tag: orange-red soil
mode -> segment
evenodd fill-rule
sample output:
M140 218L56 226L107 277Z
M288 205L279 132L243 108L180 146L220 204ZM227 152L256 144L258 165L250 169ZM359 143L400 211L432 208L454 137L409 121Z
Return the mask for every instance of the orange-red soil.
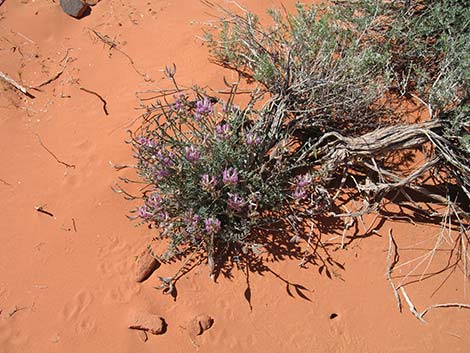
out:
M246 299L246 278L242 271L233 271L233 279L219 277L217 284L209 280L206 265L197 268L177 282L178 296L176 301L155 289L159 282L156 275L172 275L178 266L162 266L144 283L135 282L135 259L149 242L152 233L145 227L135 227L124 216L133 205L110 190L120 175L131 175L126 171L115 172L110 163L132 163L132 153L125 143L126 131L140 113L135 93L168 86L161 69L174 62L180 83L223 88L223 74L230 80L237 79L234 74L209 63L207 49L198 37L215 22L208 8L196 0L101 0L87 17L77 20L64 14L55 0L6 0L0 7L0 70L25 86L36 86L53 77L67 64L61 76L33 93L36 99L28 98L4 83L0 82L0 316L0 352L96 352L100 353L181 352L470 352L470 311L462 309L435 309L425 316L429 324L420 323L410 312L405 302L401 314L386 276L388 240L388 229L393 228L396 240L414 244L439 232L437 226L387 222L371 237L353 240L345 250L332 251L332 256L346 268L332 267L329 277L314 266L300 270L298 260L266 261L271 271L250 274L251 308ZM406 288L419 311L434 303L466 300L462 289L463 277L458 270L433 297L429 296L442 281L429 280ZM132 312L146 310L164 317L169 327L164 335L149 335L147 343L133 330L128 329ZM214 317L214 325L201 335L192 337L188 331L191 321L200 313ZM266 8L280 5L280 1L246 0L240 4L262 14ZM108 35L133 61L138 74L127 57L117 50L109 50L89 29ZM79 88L96 92L106 100L109 115L105 115L98 97ZM301 284L305 289L297 292L292 284ZM40 206L54 217L37 211ZM284 3L291 10L294 0ZM60 164L51 153L59 160L75 167ZM236 6L220 0L220 4Z

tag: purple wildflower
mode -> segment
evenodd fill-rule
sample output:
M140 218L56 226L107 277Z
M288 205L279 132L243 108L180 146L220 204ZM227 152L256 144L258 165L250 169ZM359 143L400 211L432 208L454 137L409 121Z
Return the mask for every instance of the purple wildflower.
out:
M230 124L223 124L221 125L217 125L216 128L216 133L218 138L222 140L226 140L229 139L232 133L231 127Z
M186 224L186 231L190 233L194 233L196 230L201 218L198 214L193 213L192 209L190 210L185 212L183 219L183 220Z
M168 169L164 169L164 168L162 169L155 169L154 175L158 181L159 181L171 175L171 173Z
M210 234L214 234L218 233L221 229L221 222L216 217L212 217L207 219L204 221L205 226L205 230Z
M164 210L163 211L159 211L161 212L156 213L156 219L161 222L166 221L169 217L168 212Z
M223 179L223 183L227 185L236 185L238 182L238 174L236 169L234 168L228 168L223 171L223 176L222 174Z
M137 142L142 146L150 148L153 148L157 146L156 142L152 140L142 136L137 138Z
M186 98L184 94L182 93L181 93L176 97L175 95L175 102L173 105L173 110L178 111L184 108L184 102Z
M173 105L173 110L178 111L182 109L183 108L183 104L182 103L178 98Z
M156 157L157 159L163 166L170 167L174 164L172 160L174 157L174 153L172 152L169 153L165 151L160 150L156 153Z
M205 116L213 112L212 104L209 99L205 97L203 100L198 100L196 103L196 114L200 115L201 116Z
M245 138L245 141L248 146L257 145L261 142L261 140L259 136L257 134L253 133L248 133Z
M200 217L199 215L194 213L192 209L190 209L184 213L183 221L187 224L194 224L199 222L200 221Z
M144 219L148 219L152 217L153 215L154 214L150 212L147 206L144 205L144 206L139 207L138 210L139 217L143 218Z
M154 210L159 208L160 206L161 200L160 196L156 193L154 193L146 200L146 204L151 208L154 209Z
M240 212L246 204L246 202L243 197L236 193L234 194L228 193L229 197L228 202L227 202L230 209L234 210L236 212Z
M207 174L203 174L201 177L201 186L202 190L210 192L213 192L215 189L217 184L217 180L215 176L210 176Z
M193 146L188 146L190 147L185 147L185 158L190 162L197 162L200 158L200 151L196 148Z
M310 185L312 182L312 175L308 173L307 173L303 175L298 175L296 179L296 186L300 188L303 188Z
M296 187L295 191L292 194L293 198L297 200L302 200L306 198L307 197L307 193L305 189L306 188L300 187Z

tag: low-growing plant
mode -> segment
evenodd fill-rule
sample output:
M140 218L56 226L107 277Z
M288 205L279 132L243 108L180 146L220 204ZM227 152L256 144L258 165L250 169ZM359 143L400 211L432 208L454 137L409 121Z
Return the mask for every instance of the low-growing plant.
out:
M181 91L175 83L175 89L169 94L163 94L158 102L147 107L143 125L134 133L132 141L137 161L138 174L148 185L143 194L144 203L135 210L135 218L159 229L159 238L169 240L168 250L160 257L165 261L202 249L206 252L212 276L216 265L214 255L228 248L237 249L240 253L259 247L256 231L270 227L292 202L302 203L315 189L313 175L305 169L305 161L298 156L306 149L296 145L295 139L285 140L281 149L278 144L278 136L265 133L272 123L265 124L257 118L258 113L253 107L260 97L255 95L243 109L233 104L236 93L235 85L227 102L208 96L199 87ZM174 74L167 70L167 74L174 80Z

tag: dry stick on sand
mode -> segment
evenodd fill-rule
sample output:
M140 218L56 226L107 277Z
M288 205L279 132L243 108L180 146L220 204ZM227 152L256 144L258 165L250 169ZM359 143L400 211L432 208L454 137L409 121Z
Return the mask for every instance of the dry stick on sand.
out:
M29 87L32 89L39 90L39 88L40 88L47 85L56 80L62 75L65 70L70 58L66 56L66 60L64 65L60 71L55 75L49 79L39 84L39 85Z
M423 316L419 313L409 297L404 287L400 287L400 290L405 299L409 306L409 309L414 316L419 320L424 323L428 323L421 317Z
M27 89L21 85L16 82L16 81L12 79L4 73L0 71L0 79L4 80L6 82L11 85L18 90L30 98L36 98L30 93L29 93Z
M107 116L109 113L107 109L107 103L105 99L99 94L98 93L87 89L83 87L80 87L80 91L81 90L88 93L96 96L100 99L103 104L103 110Z
M50 212L44 209L45 205L42 205L34 208L39 212L45 214L51 217L54 217L54 215Z
M107 35L101 33L93 29L89 29L90 31L94 33L97 38L101 40L104 44L108 46L110 51L113 49L115 49L125 56L129 61L131 65L135 71L137 73L144 78L145 81L153 81L148 75L148 74L140 72L136 67L134 61L128 54L118 47L118 44L114 41Z
M22 310L24 310L28 308L26 307L19 307L15 305L14 309L9 313L9 318L10 318L18 312Z
M392 263L392 253L397 254L396 242L394 241L392 233L392 229L390 229L389 232L389 245L387 259L387 277L390 283L394 293L395 297L396 298L399 311L402 312L402 309L401 298L393 281L392 278L391 274L393 270L393 268L395 264L395 259ZM394 249L391 248L393 247Z
M36 132L35 136L36 135L40 144L50 155L54 157L55 160L59 163L64 165L65 166L69 168L74 168L77 166L69 164L60 160L55 154L46 147L42 141L41 137Z

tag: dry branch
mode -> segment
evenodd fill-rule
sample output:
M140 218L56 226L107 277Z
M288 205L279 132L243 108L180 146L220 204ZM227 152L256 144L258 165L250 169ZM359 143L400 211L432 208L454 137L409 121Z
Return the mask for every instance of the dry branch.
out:
M40 144L55 160L59 163L69 168L75 168L75 165L72 165L62 161L49 149L46 147L42 141L41 136L40 138L39 134L35 134L37 137Z
M397 288L394 283L391 275L393 270L393 268L396 262L395 259L392 263L392 256L393 252L395 255L393 256L396 256L396 244L393 238L392 231L390 228L389 233L389 245L387 257L387 277L389 281L397 301L398 308L401 313L402 309L401 298L398 292Z
M470 309L470 305L469 304L455 303L446 303L444 304L436 304L429 307L424 310L420 313L421 318L431 310L437 308L461 308Z
M56 80L62 75L65 70L70 58L67 55L65 59L66 60L64 65L61 70L54 75L54 76L35 86L31 86L30 88L37 90L42 87L47 85Z
M145 81L152 81L152 80L148 75L148 74L140 72L136 67L134 60L129 56L126 52L119 48L118 43L117 43L111 39L108 35L103 34L93 29L89 29L90 31L94 33L97 38L101 40L104 44L108 46L110 52L113 48L114 49L118 51L126 57L134 70L134 71L145 79Z
M0 78L30 98L35 98L32 94L28 92L28 90L24 87L8 76L4 73L0 71Z
M428 323L421 317L423 316L419 313L409 297L404 287L400 287L400 290L409 306L409 309L414 316L419 320L424 323Z
M109 115L109 113L107 109L107 103L105 99L99 94L98 93L87 89L83 87L80 87L80 91L81 90L87 93L94 95L100 99L103 104L103 110L106 115Z

